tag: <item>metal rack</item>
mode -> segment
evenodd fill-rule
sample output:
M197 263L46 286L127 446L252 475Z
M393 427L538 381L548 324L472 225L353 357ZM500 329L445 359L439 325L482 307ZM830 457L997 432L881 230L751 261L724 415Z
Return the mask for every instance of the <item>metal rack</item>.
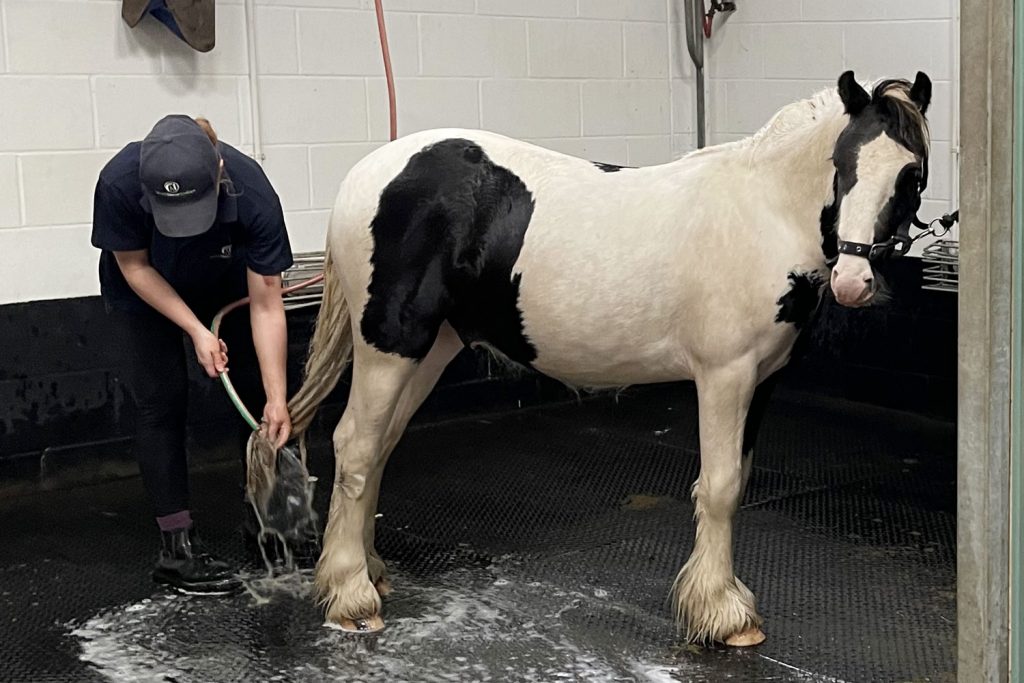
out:
M957 240L943 239L930 244L923 250L922 260L925 265L923 272L923 289L953 292L958 291L958 264L959 244Z
M322 273L324 265L325 254L323 251L294 254L294 265L282 274L283 287L294 285L310 279ZM285 310L292 310L319 305L322 301L323 289L322 283L317 283L301 289L284 295Z

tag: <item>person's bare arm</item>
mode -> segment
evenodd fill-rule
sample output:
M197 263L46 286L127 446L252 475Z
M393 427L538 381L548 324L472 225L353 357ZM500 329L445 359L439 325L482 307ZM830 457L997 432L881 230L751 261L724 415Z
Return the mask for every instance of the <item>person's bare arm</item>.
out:
M177 325L192 338L199 362L210 377L214 377L227 369L227 348L223 341L217 339L199 320L193 312L161 275L149 263L148 250L144 250L114 252L119 267L129 285L136 294L153 308Z
M287 352L287 329L281 291L281 279L280 275L266 276L247 270L248 289L250 297L251 326L267 401L263 416L264 422L262 426L265 436L279 448L287 442L291 431L291 424L287 406L286 360Z

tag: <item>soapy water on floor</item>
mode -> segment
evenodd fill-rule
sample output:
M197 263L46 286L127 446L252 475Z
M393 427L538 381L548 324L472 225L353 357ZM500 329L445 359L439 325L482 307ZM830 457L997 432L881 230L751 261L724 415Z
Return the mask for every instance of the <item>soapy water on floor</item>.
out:
M413 681L425 683L459 681L678 681L689 679L680 668L638 658L628 642L612 650L582 640L563 616L587 601L608 602L591 592L571 591L533 581L519 581L492 567L481 570L459 569L423 580L398 573L391 578L397 592L385 601L386 630L377 636L350 635L328 627L312 599L312 572L301 571L270 578L265 575L246 577L246 592L229 598L207 598L160 593L139 602L110 609L80 623L67 624L71 634L79 641L82 658L111 681L195 683L215 681Z
M373 636L346 634L324 623L321 610L312 602L312 571L301 571L270 578L264 574L246 577L246 592L227 598L204 598L161 593L134 604L120 606L67 626L81 648L81 658L112 682L205 683L212 681L322 681L447 683L455 681L629 681L663 683L708 679L693 665L625 636L583 624L579 615L603 612L610 621L635 626L637 619L651 621L631 606L617 604L600 589L571 590L522 578L493 565L487 568L458 569L424 579L398 573L391 576L395 591L385 602L386 631ZM667 622L654 624L656 630L671 626Z

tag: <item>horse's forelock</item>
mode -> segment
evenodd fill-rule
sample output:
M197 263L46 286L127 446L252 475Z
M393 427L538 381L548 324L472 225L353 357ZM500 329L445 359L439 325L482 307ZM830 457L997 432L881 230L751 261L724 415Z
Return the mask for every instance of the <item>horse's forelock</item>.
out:
M910 97L911 83L903 79L887 79L879 82L874 86L872 93L872 103L888 113L893 123L891 132L898 142L923 159L927 159L930 145L930 134L927 120L919 107Z

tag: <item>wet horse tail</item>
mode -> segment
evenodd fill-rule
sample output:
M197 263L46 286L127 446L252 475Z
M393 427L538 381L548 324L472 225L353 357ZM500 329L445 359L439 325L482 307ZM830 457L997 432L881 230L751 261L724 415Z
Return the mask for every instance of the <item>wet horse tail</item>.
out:
M350 360L352 352L352 334L350 312L337 274L329 245L325 253L323 296L321 307L310 344L301 388L289 402L288 407L292 423L293 436L298 437L301 455L304 461L306 453L306 433L311 425L319 406L336 385Z
M336 385L351 356L352 344L349 310L328 247L324 262L323 299L306 363L303 385L288 405L294 436L299 438L299 457L287 446L279 450L259 432L254 432L247 445L246 458L246 493L260 526L261 549L264 536L273 533L283 541L303 542L317 538L316 515L312 508L312 486L306 465L307 458L306 435L319 406Z

